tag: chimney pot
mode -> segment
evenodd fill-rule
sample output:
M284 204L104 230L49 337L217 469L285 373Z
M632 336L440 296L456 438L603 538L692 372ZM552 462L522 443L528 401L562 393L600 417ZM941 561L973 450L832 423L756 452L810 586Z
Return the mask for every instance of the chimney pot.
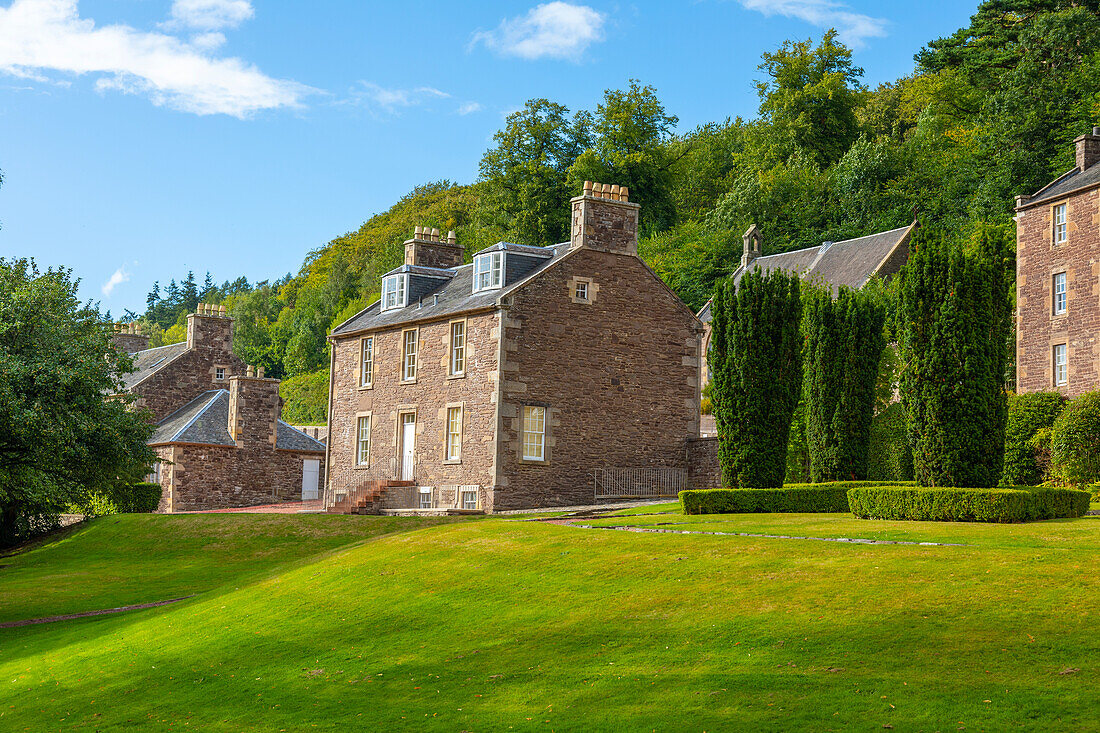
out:
M457 243L456 234L454 230L449 230L447 237L447 242L452 245Z
M629 202L629 188L623 185L620 189L620 200L625 202Z
M422 228L420 225L416 225L414 229L414 233L413 237L416 238L420 238L422 232Z
M246 371L246 376L249 377L254 377L254 368L252 365L248 365Z
M611 185L611 200L619 200L620 196L620 187L616 184Z
M264 378L264 367L262 366L258 366L257 369L257 376L260 378Z
M440 241L440 230L437 228L433 228L431 231L431 235L432 241Z

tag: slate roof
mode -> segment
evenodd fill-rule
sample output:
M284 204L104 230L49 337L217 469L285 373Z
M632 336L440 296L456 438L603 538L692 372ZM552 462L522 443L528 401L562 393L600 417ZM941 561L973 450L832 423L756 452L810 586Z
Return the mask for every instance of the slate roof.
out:
M1040 202L1056 198L1084 187L1100 184L1100 163L1091 166L1084 171L1075 168L1049 184L1024 203L1025 207Z
M135 371L129 374L123 375L123 382L128 390L138 383L158 370L187 349L186 341L136 352L131 355Z
M844 241L829 243L794 251L759 257L750 263L750 270L759 267L764 273L781 270L796 274L804 280L820 282L831 286L834 292L842 285L855 289L862 287L910 232L911 225ZM709 300L696 316L705 324L711 320L711 304ZM739 283L746 270L741 266L732 275L735 283Z
M454 271L450 269L437 268L422 266L417 266L405 264L388 272L384 276L403 273L409 273L420 276L441 278L448 279L454 276Z
M152 445L175 443L185 443L235 447L235 442L228 433L229 403L229 390L221 389L204 392L187 404L158 423L155 432L148 442ZM325 445L279 419L276 434L276 449L281 450L325 452Z
M498 300L508 294L522 281L545 269L569 251L569 242L547 247L535 247L505 243L499 243L478 253L500 249L526 254L550 254L519 281L505 284L504 288L473 293L473 282L472 263L453 268L454 276L438 289L403 308L381 311L378 300L333 330L332 336L336 337L365 330L395 326L422 320L444 317L495 306Z

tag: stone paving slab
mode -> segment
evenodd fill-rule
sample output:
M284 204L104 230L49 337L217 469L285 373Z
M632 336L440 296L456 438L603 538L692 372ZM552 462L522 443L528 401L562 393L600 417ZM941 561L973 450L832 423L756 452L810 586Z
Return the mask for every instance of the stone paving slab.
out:
M748 537L774 539L803 540L872 545L895 545L949 547L965 547L970 545L959 543L943 543L929 542L878 540L862 538L837 538L802 536L792 536L755 533L689 530L664 529L652 527L642 527L626 525L615 525L603 526L580 524L566 518L555 520L545 520L550 523L585 529L612 530L645 533L661 533L687 535L703 535Z

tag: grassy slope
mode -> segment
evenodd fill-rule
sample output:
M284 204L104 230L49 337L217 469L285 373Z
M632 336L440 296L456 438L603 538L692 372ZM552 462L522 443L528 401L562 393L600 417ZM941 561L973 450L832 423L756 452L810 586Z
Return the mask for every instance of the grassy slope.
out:
M1078 548L1075 541L1100 534L1100 519L973 528L985 541L966 548L852 545L752 538L635 534L496 520L469 522L386 537L243 587L160 609L0 632L0 728L7 730L89 729L118 730L140 722L218 730L255 729L557 730L879 728L886 722L901 730L1086 729L1096 724L1099 647L1095 633L1100 586L1092 547ZM761 517L723 518L731 531L757 531ZM813 523L839 522L837 535L850 533L850 518L814 516ZM784 533L800 533L804 517L792 516Z
M344 545L378 535L438 523L447 519L384 518L314 515L253 515L237 514L169 516L131 514L102 517L55 535L28 551L0 557L0 622L93 610L170 599L246 582L270 573L286 563L318 555Z

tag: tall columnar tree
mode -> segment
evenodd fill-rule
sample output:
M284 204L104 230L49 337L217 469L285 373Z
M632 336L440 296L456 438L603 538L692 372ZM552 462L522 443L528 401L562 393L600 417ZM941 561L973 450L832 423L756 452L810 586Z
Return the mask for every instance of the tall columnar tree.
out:
M899 388L908 414L908 435L913 454L915 479L923 486L989 487L998 485L1003 463L1006 411L1005 376L1010 317L1000 246L991 236L981 236L970 250L948 244L935 234L923 233L900 276L897 324L903 365Z
M92 493L107 493L121 484L133 483L149 470L155 456L145 442L154 430L143 414L131 410L123 398L104 398L121 391L120 374L132 368L131 360L111 346L109 319L90 307L80 305L68 269L38 271L31 260L0 260L0 546L18 541L35 530L48 527L69 504L82 504Z
M766 274L757 269L744 275L737 286L729 279L717 287L713 304L711 363L714 371L713 406L719 437L719 455L724 485L745 488L782 487L786 471L787 447L792 418L799 400L802 379L800 322L801 316L800 285L798 278L779 271Z
M805 340L804 363L804 391L811 481L862 480L867 478L868 450L880 362L885 345L884 326L886 310L881 292L873 286L867 290L851 290L841 286L835 300L829 290L822 288L809 289L804 297L803 329Z

